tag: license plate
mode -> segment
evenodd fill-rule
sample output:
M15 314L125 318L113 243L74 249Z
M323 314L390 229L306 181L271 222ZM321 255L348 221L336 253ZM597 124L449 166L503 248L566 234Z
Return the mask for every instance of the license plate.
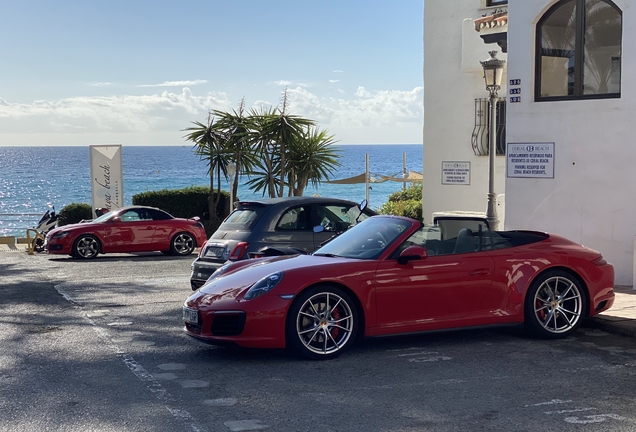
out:
M190 308L183 307L183 321L188 323L191 324L197 325L198 323L198 311Z

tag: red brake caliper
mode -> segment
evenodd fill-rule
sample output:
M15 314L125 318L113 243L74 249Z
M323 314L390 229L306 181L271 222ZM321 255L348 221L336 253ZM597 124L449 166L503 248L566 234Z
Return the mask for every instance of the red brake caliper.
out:
M331 315L332 319L337 320L341 317L341 315L339 311L339 309L335 308L331 313ZM336 327L332 328L330 334L335 341L337 337L340 329Z

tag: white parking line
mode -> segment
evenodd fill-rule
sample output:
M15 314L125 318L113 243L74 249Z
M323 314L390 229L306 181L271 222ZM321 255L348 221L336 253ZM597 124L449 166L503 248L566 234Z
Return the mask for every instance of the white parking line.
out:
M99 326L89 317L83 314L83 318L90 324L100 339L102 339L105 345L117 354L122 361L133 373L150 391L156 398L164 402L171 402L175 400L154 376L148 372L131 356L119 347L111 342L111 337L104 329ZM205 432L205 429L197 425L188 411L171 407L167 403L165 407L171 414L174 418L182 423L188 428L194 432ZM58 293L77 308L83 310L82 306L75 302L71 296L65 292L61 285L53 286Z

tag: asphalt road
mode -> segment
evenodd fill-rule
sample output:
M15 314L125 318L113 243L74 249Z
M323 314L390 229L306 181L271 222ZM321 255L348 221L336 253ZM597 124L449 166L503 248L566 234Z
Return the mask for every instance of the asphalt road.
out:
M0 431L256 431L509 431L636 431L636 346L633 339L584 328L566 340L547 341L528 338L517 328L473 330L366 340L336 360L321 362L304 360L281 350L251 350L208 346L181 333L181 304L191 292L189 285L189 266L194 257L172 258L159 254L102 256L87 262L66 258L10 252L0 254Z

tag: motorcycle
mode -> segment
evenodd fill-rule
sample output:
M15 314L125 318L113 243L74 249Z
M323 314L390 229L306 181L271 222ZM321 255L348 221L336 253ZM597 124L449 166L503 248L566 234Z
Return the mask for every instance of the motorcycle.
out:
M54 206L51 206L51 209L47 210L45 214L41 217L35 229L37 233L35 238L32 242L34 252L44 252L44 239L47 233L51 230L57 225L58 219L58 215L56 214Z

